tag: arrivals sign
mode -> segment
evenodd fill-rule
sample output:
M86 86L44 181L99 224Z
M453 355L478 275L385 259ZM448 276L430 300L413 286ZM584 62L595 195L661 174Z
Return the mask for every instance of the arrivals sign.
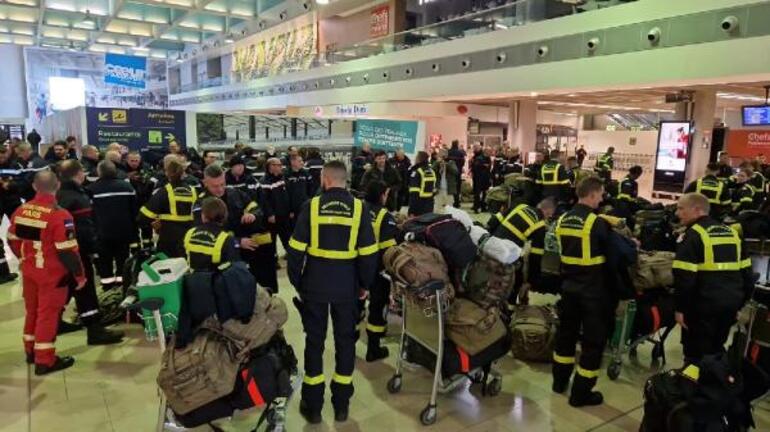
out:
M360 147L365 143L369 143L373 148L388 151L394 151L401 147L407 153L415 153L418 127L418 122L414 121L367 120L357 120L355 128L354 145Z
M146 87L146 81L147 69L146 65L147 61L145 57L114 54L105 54L104 75L105 84L117 85L143 89Z
M152 147L159 148L166 148L171 140L176 140L184 144L186 137L185 111L137 109L99 108L87 107L86 111L88 138L88 143L102 148L114 142L127 146L132 150L144 150Z

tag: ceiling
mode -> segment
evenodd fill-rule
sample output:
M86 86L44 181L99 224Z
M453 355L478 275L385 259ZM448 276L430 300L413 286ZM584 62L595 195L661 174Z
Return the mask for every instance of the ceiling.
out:
M0 43L10 43L82 50L131 54L166 59L169 53L183 50L186 45L194 45L216 36L227 36L233 27L257 17L258 0L0 0Z
M765 88L770 82L751 83L651 88L627 90L615 90L567 93L563 94L542 94L532 93L527 97L515 99L536 99L540 109L579 114L602 114L616 112L643 113L674 113L674 104L665 102L666 95L685 91L704 90L708 89L717 91L717 109L739 109L742 105L761 104L765 102ZM460 103L470 103L503 106L508 106L510 98L484 98L458 101L454 101Z

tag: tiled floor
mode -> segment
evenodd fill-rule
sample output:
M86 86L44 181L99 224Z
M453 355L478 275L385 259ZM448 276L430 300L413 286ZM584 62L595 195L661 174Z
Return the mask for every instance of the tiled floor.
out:
M44 378L30 377L21 352L21 331L24 312L20 286L14 283L0 286L0 432L138 432L152 431L156 420L157 394L154 382L159 362L158 346L144 340L142 329L136 326L117 326L127 332L127 341L117 346L92 348L85 345L85 332L66 335L58 340L57 347L63 355L75 355L77 362L73 368ZM639 349L638 363L627 359L619 379L613 383L602 374L598 387L605 395L605 405L578 410L568 406L565 396L551 394L549 366L541 364L527 364L506 356L498 366L504 377L502 393L494 398L482 398L477 388L468 389L466 385L439 399L439 419L429 430L477 432L502 431L636 431L642 415L642 387L646 378L657 370L650 367L650 347L646 346ZM307 426L298 413L298 399L291 400L287 431L343 431L390 432L422 429L417 417L426 404L432 375L425 369L410 369L405 372L402 392L394 396L387 392L386 383L394 371L393 355L385 362L369 364L364 361L365 345L359 341L357 348L358 361L354 381L356 392L351 404L351 419L345 424L334 424L330 402L324 408L324 423L318 426ZM296 309L290 308L290 317L284 331L302 359L303 335ZM234 420L220 424L227 431L250 431L258 413L238 413ZM759 430L770 430L770 400L757 404L755 412ZM672 334L667 345L670 367L679 366L682 357L677 334ZM387 344L393 353L397 351L398 324L393 322ZM281 297L288 301L292 293L283 274L281 281ZM327 349L325 356L327 370L333 370L333 350ZM549 301L543 297L536 301Z

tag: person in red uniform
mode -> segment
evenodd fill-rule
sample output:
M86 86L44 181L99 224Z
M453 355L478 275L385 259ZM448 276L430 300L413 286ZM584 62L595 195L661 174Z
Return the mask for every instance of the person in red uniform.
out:
M33 199L25 203L14 212L8 232L8 238L12 251L20 259L20 267L23 278L23 293L26 311L23 340L28 364L35 363L35 375L43 375L71 367L74 363L73 357L56 357L54 347L59 319L68 296L68 286L72 285L81 290L86 282L83 267L80 259L73 218L71 214L57 205L55 197L60 185L54 173L46 170L36 174L33 184L36 195Z

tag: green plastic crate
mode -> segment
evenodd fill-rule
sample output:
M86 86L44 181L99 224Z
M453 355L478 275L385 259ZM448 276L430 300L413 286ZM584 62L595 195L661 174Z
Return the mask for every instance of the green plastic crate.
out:
M139 275L137 285L139 301L151 298L162 298L164 303L160 310L164 332L168 333L177 331L178 319L181 303L183 284L183 277L188 271L187 261L183 258L168 258L163 254L157 254L142 264L142 270ZM142 314L145 326L145 333L149 339L154 340L157 336L157 331L151 310L142 309Z
M623 348L630 342L630 337L635 319L636 311L636 302L632 300L628 302L628 303L623 316L616 318L616 321L612 337L609 342L610 348ZM623 331L625 326L625 333Z

